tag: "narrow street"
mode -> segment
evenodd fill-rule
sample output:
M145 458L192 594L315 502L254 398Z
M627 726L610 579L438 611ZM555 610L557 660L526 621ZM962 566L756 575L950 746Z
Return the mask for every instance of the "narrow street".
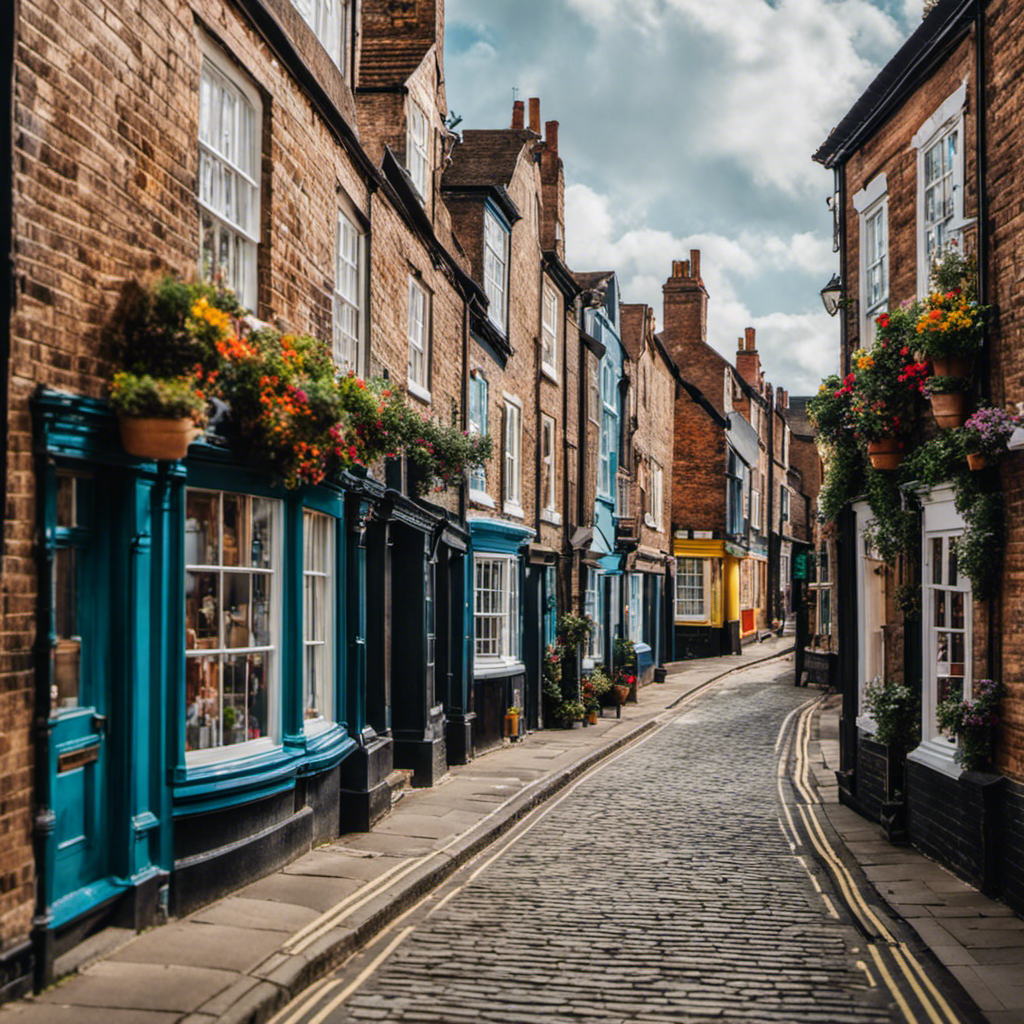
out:
M443 1022L479 1020L509 1022L649 1021L884 1022L906 1019L870 963L863 936L844 915L823 874L812 882L809 856L799 857L782 826L777 766L792 744L778 742L785 723L790 740L810 695L774 666L744 673L696 696L668 716L664 727L615 756L539 811L397 922L335 975L277 1014L275 1024L341 1024L348 1021Z

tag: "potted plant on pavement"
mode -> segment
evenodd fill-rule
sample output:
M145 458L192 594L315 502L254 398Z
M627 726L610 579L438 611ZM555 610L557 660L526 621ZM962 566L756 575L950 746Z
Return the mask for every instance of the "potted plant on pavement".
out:
M507 709L504 719L504 735L514 741L519 738L519 728L522 709L516 705L512 705Z

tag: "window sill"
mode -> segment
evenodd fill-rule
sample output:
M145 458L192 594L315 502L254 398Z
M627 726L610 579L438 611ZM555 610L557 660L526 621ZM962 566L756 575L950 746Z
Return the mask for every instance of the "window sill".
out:
M546 364L541 364L541 372L542 376L557 386L559 383L557 371L554 367Z
M659 523L652 518L649 514L645 514L644 519L644 524L649 528L655 530L660 530L661 528Z
M544 522L557 526L561 526L562 520L561 515L557 512L552 510L544 509L540 513L540 519Z
M185 755L185 765L191 777L193 771L201 772L206 768L219 765L225 762L237 762L267 754L272 751L281 749L281 745L270 738L261 738L240 743L188 752Z
M474 678L491 678L525 673L525 666L523 662L517 659L481 659L477 658L474 663Z
M521 505L507 501L503 503L502 510L504 514L520 520L525 520L525 514Z
M918 747L907 755L907 760L927 767L951 778L959 778L963 770L953 759L953 755L956 749L953 744L941 738L923 741Z
M412 381L407 381L407 387L408 393L413 397L429 405L432 400L431 391Z
M468 493L469 502L490 509L494 509L496 504L494 499L484 491L470 489Z

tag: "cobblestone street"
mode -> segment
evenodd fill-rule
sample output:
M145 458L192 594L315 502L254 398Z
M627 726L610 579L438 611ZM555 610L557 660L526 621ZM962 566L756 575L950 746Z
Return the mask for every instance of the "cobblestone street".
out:
M469 882L462 878L427 903L418 923L387 961L322 1021L496 1021L507 1022L652 1021L879 1022L893 1020L884 988L871 989L857 964L859 937L852 927L832 918L779 827L775 741L786 715L807 700L807 690L793 689L791 672L773 681L774 669L739 676L700 698L651 738L627 749L552 807L529 832ZM359 958L348 973L367 969Z

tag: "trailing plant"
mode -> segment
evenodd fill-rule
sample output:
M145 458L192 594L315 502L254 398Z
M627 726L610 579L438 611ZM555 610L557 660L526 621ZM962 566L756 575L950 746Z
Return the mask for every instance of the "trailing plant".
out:
M904 494L899 485L899 479L893 474L879 471L866 467L864 493L872 513L872 521L865 530L865 536L873 545L883 560L891 566L895 565L899 556L909 550L916 541L917 517L912 498Z
M920 740L920 727L921 705L919 694L903 683L881 680L877 675L864 692L864 706L875 722L875 735L880 743L897 747L904 753L917 745Z
M622 637L617 637L614 642L613 651L613 668L618 670L635 668L637 663L635 647L633 640Z
M147 374L138 374L122 371L114 376L109 389L109 401L114 412L121 416L179 419L191 419L200 427L205 421L207 400L195 377L189 376L166 379L155 378Z
M960 510L965 522L965 529L956 542L957 567L971 582L975 596L984 599L992 596L998 576L1004 533L1004 508L1001 494L990 492L985 493L979 492L968 506Z
M825 449L824 456L825 473L823 482L818 498L818 507L827 520L835 521L843 507L855 496L862 492L866 465L865 452L850 434L840 441Z
M952 734L958 740L958 750L954 756L956 761L967 770L976 770L990 765L992 753L992 729L999 721L999 706L1006 689L1001 682L986 679L978 681L973 696L964 699L953 695L938 704L937 711L937 721L941 730Z

